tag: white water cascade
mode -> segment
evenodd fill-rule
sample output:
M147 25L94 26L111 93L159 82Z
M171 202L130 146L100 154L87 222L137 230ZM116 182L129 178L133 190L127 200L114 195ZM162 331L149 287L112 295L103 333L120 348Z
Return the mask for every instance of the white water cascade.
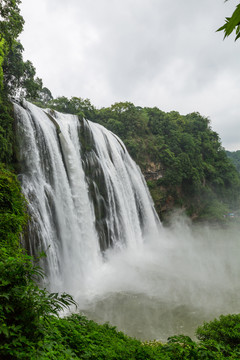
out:
M33 255L37 255L43 250L47 256L41 261L47 275L47 287L52 291L64 291L70 293L79 304L79 309L89 317L99 322L109 322L130 335L143 339L157 339L166 340L168 336L183 333L193 336L197 326L202 324L203 320L209 320L224 313L239 312L240 290L239 282L240 266L239 226L226 229L210 228L206 226L193 227L184 217L176 217L169 230L162 227L156 214L147 187L139 169L129 156L122 142L113 134L97 124L53 111L41 109L25 101L23 105L14 104L16 123L16 132L18 149L19 179L26 198L31 219L25 239L25 245Z
M20 178L23 192L28 202L28 206L31 217L28 245L31 253L38 254L42 251L46 252L46 262L44 266L48 276L50 290L67 291L74 295L78 289L83 289L89 281L89 277L99 268L104 259L104 252L109 248L117 248L128 247L136 249L142 245L148 236L158 236L160 224L140 170L132 160L120 139L100 125L85 120L80 122L77 116L63 114L53 111L41 109L25 101L24 107L14 104L17 123L17 136L19 147Z

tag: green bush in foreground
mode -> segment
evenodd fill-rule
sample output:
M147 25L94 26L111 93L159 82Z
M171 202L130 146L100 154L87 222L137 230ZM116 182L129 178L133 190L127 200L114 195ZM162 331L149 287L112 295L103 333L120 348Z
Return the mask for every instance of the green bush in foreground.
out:
M160 359L171 360L191 360L210 359L214 360L233 359L240 359L239 344L239 315L235 315L221 316L219 320L215 320L200 327L197 331L200 342L193 341L190 337L182 335L170 337L167 343L163 344L157 341L142 343L119 332L113 327L107 324L99 325L83 316L76 314L64 318L58 318L55 316L48 316L48 319L43 319L39 322L44 330L43 336L38 342L26 338L25 346L19 345L9 352L13 357L6 357L6 359L47 359L51 360L76 359L103 360L101 359L118 360L143 360L147 359L154 360ZM232 336L235 340L232 343Z
M234 314L225 316L221 315L219 319L217 319L205 324L197 329L196 334L199 340L204 344L210 348L216 348L220 349L223 354L226 358L230 357L234 355L236 359L240 359L240 314Z

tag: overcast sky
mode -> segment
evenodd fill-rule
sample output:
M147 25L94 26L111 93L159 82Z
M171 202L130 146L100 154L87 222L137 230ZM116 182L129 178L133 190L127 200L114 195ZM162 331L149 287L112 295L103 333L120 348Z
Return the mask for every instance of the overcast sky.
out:
M129 101L139 106L156 106L164 111L176 110L183 114L197 111L210 119L213 130L219 133L223 146L229 150L240 150L240 40L234 43L234 35L223 41L223 33L215 32L224 22L225 17L231 15L238 1L230 0L226 3L222 0L68 0L22 0L21 8L25 23L24 31L21 36L21 41L25 49L24 58L32 61L37 70L37 74L51 91L54 97L60 96L88 98L97 108L106 107L118 101Z

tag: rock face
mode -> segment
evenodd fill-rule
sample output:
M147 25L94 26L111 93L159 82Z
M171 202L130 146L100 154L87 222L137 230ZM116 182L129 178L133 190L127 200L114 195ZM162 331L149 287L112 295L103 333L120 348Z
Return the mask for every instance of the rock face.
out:
M182 203L180 206L181 201L179 201L183 196L180 186L175 186L174 190L166 186L159 184L158 180L164 177L166 168L165 170L160 162L156 163L151 161L148 161L143 170L142 170L146 181L148 182L150 192L157 212L161 220L164 221L172 211L175 207L179 208L179 205L182 209L184 207Z
M146 170L144 172L144 176L146 180L157 180L163 177L164 171L160 163L149 162L147 165Z

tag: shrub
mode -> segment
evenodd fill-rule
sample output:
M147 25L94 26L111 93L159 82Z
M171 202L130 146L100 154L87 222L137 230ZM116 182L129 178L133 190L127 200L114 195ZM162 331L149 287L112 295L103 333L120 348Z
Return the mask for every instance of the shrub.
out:
M221 315L219 319L216 319L208 323L204 323L204 325L198 328L196 332L197 338L202 342L200 343L212 348L214 347L220 349L225 356L237 356L236 359L240 357L240 314L234 314L232 315Z

